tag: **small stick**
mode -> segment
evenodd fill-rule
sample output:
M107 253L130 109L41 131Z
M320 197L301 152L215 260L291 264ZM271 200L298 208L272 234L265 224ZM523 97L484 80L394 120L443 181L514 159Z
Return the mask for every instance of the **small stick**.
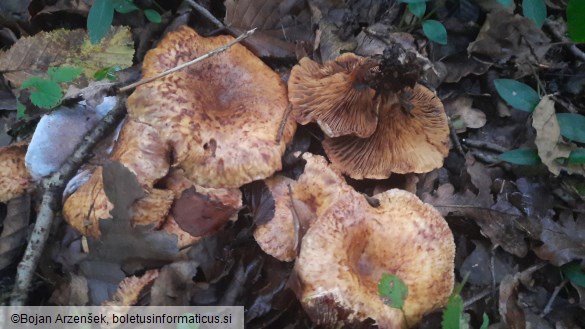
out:
M188 2L192 7L218 27L222 29L226 27L225 25L214 16L204 7L192 0L186 0L187 4Z
M556 286L549 300L546 305L541 314L541 317L543 317L550 313L552 309L552 305L554 301L563 287L568 283L568 279L564 279L558 286Z
M478 148L486 149L487 150L502 153L508 151L506 148L501 146L497 144L484 141L474 140L469 139L465 139L461 141L467 146Z
M257 28L254 28L242 34L232 41L225 45L215 49L191 61L184 63L166 71L160 73L154 76L147 78L126 86L119 89L119 92L126 92L139 86L153 81L160 78L168 75L206 59L219 54L225 51L234 45L240 42L251 35L255 32Z
M281 121L278 131L276 141L278 144L281 141L288 118L292 110L292 105L289 103Z
M450 134L451 139L454 145L456 150L463 156L465 156L465 152L462 147L461 143L453 126L452 123L451 119L448 117L448 123Z
M579 49L576 45L563 35L561 33L556 27L553 22L547 19L544 23L555 37L564 43L570 44L569 45L569 49L573 54L576 57L581 60L585 62L585 53Z
M77 171L84 161L89 155L93 147L100 140L120 122L126 113L125 106L125 96L119 98L113 109L90 131L86 134L74 152L66 161L59 170L43 180L42 184L44 191L41 204L35 225L23 257L17 268L16 281L12 293L10 304L16 306L21 306L25 304L34 273L37 267L43 250L48 239L52 222L61 202L62 191L69 180Z

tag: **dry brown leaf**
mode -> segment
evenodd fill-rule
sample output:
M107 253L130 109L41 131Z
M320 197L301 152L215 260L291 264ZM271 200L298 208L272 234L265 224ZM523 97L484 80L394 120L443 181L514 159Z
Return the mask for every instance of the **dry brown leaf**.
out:
M32 187L33 183L32 179L25 166L25 155L28 147L27 143L21 142L0 148L0 202L5 202L13 198L25 193Z
M8 202L6 216L2 222L2 232L0 236L0 271L11 265L20 256L24 246L26 246L28 234L28 228L30 217L31 200L29 195L23 195Z
M17 87L26 79L31 76L44 77L49 67L65 65L83 68L87 77L92 77L95 72L101 69L117 65L123 68L131 66L134 52L132 37L130 31L127 27L114 27L99 44L91 45L86 31L82 29L74 30L68 30L60 29L49 32L41 32L33 36L19 39L8 51L0 52L0 72L4 73L4 77Z
M561 266L573 260L585 260L585 247L583 243L585 240L585 214L581 214L575 218L572 212L566 211L560 214L558 222L553 221L550 217L546 217L541 220L542 226L542 231L540 235L540 239L544 245L534 249L535 253L542 259L546 260L557 266Z
M310 17L308 8L304 2L300 1L258 0L225 0L226 11L225 22L234 33L239 34L252 28L260 29L244 42L258 57L274 57L278 58L291 57L295 58L295 42L302 41L310 42L312 38L310 27Z
M466 96L461 96L452 101L444 102L445 110L452 122L453 127L457 133L465 132L467 128L472 128L474 129L483 127L487 121L485 113L475 108L472 108L473 98Z
M564 142L561 137L559 124L557 120L554 106L554 102L551 95L546 95L541 100L533 112L533 121L532 125L536 131L535 143L538 149L538 153L541 160L548 168L551 173L558 176L562 170L566 170L570 174L576 174L585 175L585 171L582 165L563 165L560 159L567 159L575 146Z
M154 281L158 277L159 273L158 269L146 271L143 276L130 276L121 281L116 292L111 299L103 303L102 305L109 306L130 306L135 305L138 301L142 290Z

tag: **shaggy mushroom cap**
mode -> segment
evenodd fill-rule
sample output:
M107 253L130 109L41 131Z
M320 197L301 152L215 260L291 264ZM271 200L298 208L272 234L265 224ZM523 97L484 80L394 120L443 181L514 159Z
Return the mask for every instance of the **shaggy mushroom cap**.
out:
M295 118L301 125L316 121L327 136L334 137L345 135L354 135L360 137L367 137L373 134L377 126L378 102L375 98L375 90L369 87L364 80L369 70L373 68L375 63L351 53L346 53L334 60L321 65L308 58L302 58L299 63L293 67L288 83L289 97Z
M33 185L33 180L25 166L25 156L28 144L22 142L0 148L0 202L6 202L18 196L26 193L29 188Z
M161 225L170 209L174 195L172 191L154 189L153 184L167 174L169 166L169 153L165 143L163 143L154 129L148 125L129 120L123 126L117 143L113 151L111 159L120 162L136 175L138 181L145 189L148 196L137 201L133 207L132 222L136 225L143 225L152 224L157 227ZM105 193L103 185L102 167L98 167L87 182L83 185L66 200L63 207L64 216L67 222L86 236L100 237L99 220L111 217L110 212L113 208L113 204L108 199Z
M373 209L358 192L349 193L329 209L308 231L304 238L300 254L295 264L297 287L296 292L309 316L318 324L332 329L344 325L355 325L369 318L373 319L380 328L404 328L406 324L400 310L388 307L378 295L378 282L384 273L394 274L402 279L408 287L408 294L403 308L408 324L412 326L420 320L423 314L445 304L454 286L454 263L455 247L452 234L443 218L433 207L424 203L411 193L400 190L391 190L378 195L380 206Z
M293 261L297 256L298 249L304 234L314 221L338 200L342 194L351 189L343 180L340 174L331 169L324 157L307 153L302 156L306 161L304 172L297 181L281 176L274 176L265 181L275 201L275 216L266 223L257 226L254 236L261 249L268 254L282 261Z
M449 131L447 118L440 99L429 89L417 83L413 89L408 88L399 93L382 96L379 112L378 125L375 132L368 138L360 138L353 136L344 136L325 139L323 143L324 150L334 166L344 173L355 179L362 179L366 178L381 179L389 177L393 173L423 173L441 167L449 149L448 145Z
M127 101L129 117L155 128L165 143L171 146L173 156L172 165L183 169L187 177L197 185L218 188L237 188L252 181L266 178L282 168L281 159L286 144L292 139L296 125L293 119L287 120L281 142L276 141L280 124L288 105L285 86L278 75L242 45L236 44L223 53L159 79L138 87ZM233 40L232 36L202 37L190 28L183 26L177 31L168 33L155 48L148 52L143 62L143 77L147 78L191 60Z

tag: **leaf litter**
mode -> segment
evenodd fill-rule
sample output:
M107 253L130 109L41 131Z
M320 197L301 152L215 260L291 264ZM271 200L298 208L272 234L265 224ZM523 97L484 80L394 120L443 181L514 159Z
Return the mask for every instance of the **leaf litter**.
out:
M473 324L479 324L484 313L488 315L491 328L585 328L584 289L563 276L561 266L585 262L584 167L566 162L569 152L584 145L562 138L556 117L557 113L584 113L582 61L549 29L564 25L564 6L547 2L549 18L557 24L538 29L522 12L521 0L506 8L496 0L466 1L447 1L449 10L427 1L430 18L444 23L449 37L447 45L438 45L426 39L419 21L408 19L406 5L399 2L312 0L307 1L231 0L206 7L233 35L262 23L256 35L245 44L286 78L292 64L305 55L321 62L345 52L376 53L394 41L409 46L425 63L424 81L435 88L453 121L453 140L461 138L461 152L453 148L443 167L428 174L351 183L357 190L371 196L406 180L422 199L434 205L443 214L453 230L457 244L456 271L458 282L469 272L469 281L462 291L463 307ZM178 216L178 222L185 220L204 236L195 243L178 249L176 235L156 227L131 224L132 206L148 193L129 170L114 161L104 166L104 188L113 208L109 218L99 220L101 239L88 239L62 224L52 239L47 258L40 264L40 272L56 284L39 301L60 304L136 303L142 305L243 305L247 308L246 328L302 328L313 327L288 286L293 263L280 262L262 252L253 238L254 227L274 217L274 199L262 180L242 187L244 208L226 210L196 188L175 199L174 212L205 214L193 222L194 216ZM170 17L160 25L131 22L132 30L117 26L120 36L84 52L86 33L80 30L90 7L81 1L58 1L46 2L18 2L10 1L0 4L1 37L0 70L3 74L2 119L12 137L21 134L26 124L14 118L15 88L29 76L45 77L48 68L66 64L84 68L89 81L93 71L115 64L138 70L145 51L151 48L171 21L192 23L208 35L219 32L194 12L179 8L179 1L160 4ZM503 103L494 87L495 79L514 79L536 88L543 97L533 113L520 113ZM297 178L304 164L291 154L296 151L323 154L321 133L311 125L299 128L286 156L282 175ZM23 207L19 217L2 216L4 225L0 238L0 258L8 271L14 264L28 225ZM522 147L537 150L543 166L516 166L499 161L499 152ZM70 29L39 32L45 24L55 24L49 16L75 18L58 26ZM441 328L435 312L425 317L418 328ZM205 217L214 229L203 229L195 223ZM117 14L117 23L131 21L127 16ZM92 102L99 105L103 96L98 94ZM226 220L232 211L239 220ZM29 14L33 19L23 23L21 19ZM139 54L131 61L135 48Z

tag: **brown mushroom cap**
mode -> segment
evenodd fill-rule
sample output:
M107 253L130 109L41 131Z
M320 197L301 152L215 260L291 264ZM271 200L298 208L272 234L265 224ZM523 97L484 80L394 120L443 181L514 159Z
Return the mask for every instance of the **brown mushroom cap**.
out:
M336 137L346 135L355 135L359 137L367 137L372 135L376 129L378 112L378 100L374 99L375 91L367 86L360 78L362 71L369 69L367 59L351 53L346 53L334 60L321 65L307 58L303 58L292 70L288 83L289 99L293 107L293 113L298 123L305 124L316 121L328 137Z
M300 289L296 291L306 311L316 323L330 327L337 327L341 324L354 324L372 317L380 328L404 328L405 324L401 311L386 306L378 294L378 283L384 272L396 275L406 283L409 292L403 309L409 326L416 324L425 312L444 305L453 289L454 281L454 259L455 247L452 234L443 218L435 209L419 200L414 194L399 190L391 190L378 195L380 206L373 209L358 192L351 193L331 207L309 230L304 238L300 254L295 264L295 271Z
M254 233L256 241L264 252L282 261L293 261L297 255L297 249L299 242L306 231L318 217L322 215L330 206L336 202L343 193L351 189L337 172L331 169L324 157L307 153L302 156L307 161L303 174L295 181L289 178L281 176L274 176L265 181L275 201L275 216L265 224L258 225ZM289 193L289 186L293 194Z
M165 143L170 145L174 154L173 165L184 169L188 178L198 185L209 187L237 188L246 183L268 177L281 168L281 157L295 130L295 122L291 118L287 121L281 141L276 143L280 123L288 105L285 87L279 76L242 45L237 44L220 55L209 58L202 62L138 87L128 99L128 111L130 118L150 125L156 129ZM202 37L185 25L177 31L168 33L155 49L150 50L145 57L143 65L143 76L147 78L204 54L233 40L232 36Z
M25 166L25 156L28 145L22 142L0 148L0 202L5 202L25 193L33 184L33 180Z
M402 91L404 97L409 97L412 108L409 112L403 109L402 103L398 95L393 94L383 98L379 111L378 125L376 130L369 138L360 138L353 136L344 136L325 139L323 143L324 150L334 166L354 179L372 178L377 179L387 178L393 173L424 173L440 167L449 150L448 143L449 129L446 115L440 100L433 92L417 83L412 90Z

